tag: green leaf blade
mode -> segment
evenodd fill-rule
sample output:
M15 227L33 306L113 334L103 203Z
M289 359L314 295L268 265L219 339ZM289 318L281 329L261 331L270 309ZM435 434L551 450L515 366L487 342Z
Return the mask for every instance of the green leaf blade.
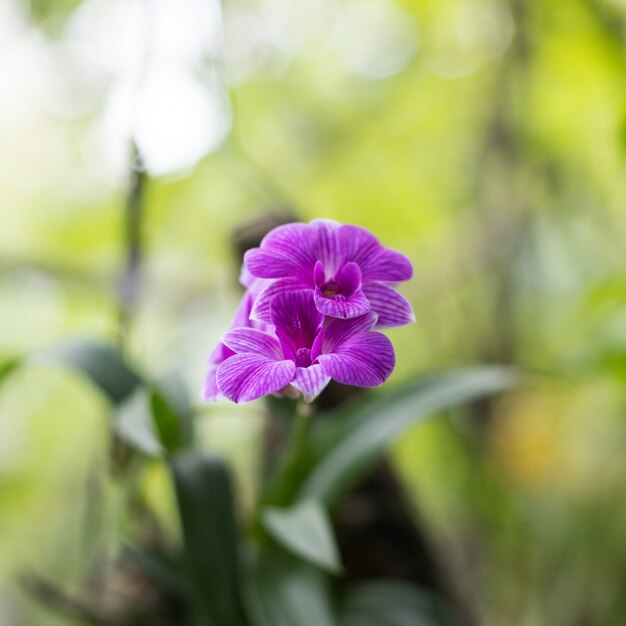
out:
M169 452L175 452L181 449L185 446L185 435L183 430L184 426L181 418L174 410L165 395L158 390L154 389L149 393L149 402L151 415L157 432L160 444Z
M114 346L87 339L76 339L63 344L45 354L54 361L70 367L78 371L92 381L109 399L114 404L119 404L129 397L142 382L142 378L126 361L118 349Z
M333 504L373 464L386 447L410 425L442 411L450 409L479 398L509 389L520 379L518 373L507 367L480 367L433 376L399 389L355 410L336 427L331 421L328 425L328 434L322 445L321 458L309 473L300 490L300 500L315 499L327 504Z
M340 608L339 617L339 626L459 626L458 621L436 595L404 581L378 580L363 583L349 590Z
M303 561L279 550L268 550L261 553L252 552L246 562L246 570L244 592L248 616L253 626L336 626L329 595L326 577L320 570Z
M262 513L262 523L271 536L290 552L320 568L335 574L341 572L341 564L339 555L330 521L325 511L318 501L308 500L287 509L272 507L266 507Z
M161 444L151 415L150 402L150 395L145 388L139 388L130 397L119 405L114 415L114 429L118 436L135 451L150 457L160 458L164 456L165 450Z
M238 529L235 515L234 496L229 469L221 458L195 451L186 451L173 456L170 463L178 504L184 541L185 564L193 594L194 619L197 626L240 626L244 624L239 599Z

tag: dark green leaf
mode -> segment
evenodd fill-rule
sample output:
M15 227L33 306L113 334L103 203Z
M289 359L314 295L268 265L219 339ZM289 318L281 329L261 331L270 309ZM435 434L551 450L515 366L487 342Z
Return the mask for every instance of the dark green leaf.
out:
M458 626L458 622L440 600L433 594L404 581L371 581L350 589L340 607L339 626Z
M171 373L156 381L155 386L158 391L167 401L171 409L177 417L180 423L181 433L184 446L190 445L193 440L193 408L190 401L189 393L180 376L175 373Z
M269 550L262 553L251 553L246 563L245 582L245 598L249 620L253 626L334 626L335 622L331 608L326 578L320 570L286 553L275 550Z
M300 491L300 499L316 499L328 504L336 501L376 460L386 446L410 425L437 413L512 387L518 379L518 374L509 368L497 367L481 367L436 375L405 386L353 410L348 416L342 416L335 422L328 420L322 425L325 431L321 433L320 459L311 470Z
M160 443L168 452L174 452L184 447L185 443L184 425L183 418L174 411L168 400L159 390L153 389L149 395L149 401L152 418L157 432Z
M66 343L51 351L46 355L77 370L86 376L114 403L119 403L129 397L141 382L141 378L124 359L118 349L114 346L95 342L90 340L79 339Z
M334 537L332 527L325 511L319 502L311 500L299 503L292 507L288 508L266 507L262 513L262 520L265 528L283 547L300 557L325 570L336 573L341 569L340 559Z
M184 541L185 565L193 595L194 618L196 626L241 626L242 618L238 595L238 535L230 474L222 459L195 451L187 451L174 456L171 461L171 466L177 498Z

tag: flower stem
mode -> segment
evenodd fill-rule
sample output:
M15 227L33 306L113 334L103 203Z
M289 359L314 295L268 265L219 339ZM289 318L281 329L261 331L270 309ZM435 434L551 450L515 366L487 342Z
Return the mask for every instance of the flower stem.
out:
M267 488L261 499L261 505L286 506L292 503L304 464L307 453L307 444L311 414L310 405L299 403L296 409L289 436L286 446L268 482Z

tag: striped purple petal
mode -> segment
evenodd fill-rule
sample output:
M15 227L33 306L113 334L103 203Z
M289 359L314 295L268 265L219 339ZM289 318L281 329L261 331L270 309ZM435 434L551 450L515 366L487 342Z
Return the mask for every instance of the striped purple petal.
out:
M371 281L400 282L410 279L413 271L411 262L402 254L384 247L375 236L363 228L352 225L345 225L340 228L338 235L339 243L345 255L346 261L353 261L359 265L362 273L364 283Z
M293 356L298 349L305 348L310 349L318 333L323 321L323 315L315 308L313 290L302 290L280 293L273 298L271 309L271 319L286 356Z
M246 252L244 258L246 266L253 275L263 278L281 278L302 271L295 259L283 253L270 249L255 248Z
M341 269L346 260L338 238L338 234L340 226L337 222L330 220L318 219L312 221L309 226L314 244L314 252L317 260L321 261L327 274L332 276Z
M306 277L311 276L313 268L317 259L314 252L315 242L309 226L301 223L294 223L281 226L273 230L265 236L260 247L247 251L244 256L244 264L252 275L262 278Z
M275 296L281 293L312 288L312 279L309 283L299 278L285 278L272 281L267 281L266 285L254 301L250 315L250 319L271 323L271 304Z
M254 353L271 359L278 360L283 359L283 354L279 343L277 339L267 333L257 329L246 327L235 328L226 333L222 339L222 343L234 353Z
M367 333L353 336L334 348L333 352L322 354L317 357L326 374L341 383L361 387L373 387L381 385L391 374L395 365L395 356L392 344L388 338L378 332L369 332Z
M296 368L295 376L291 383L291 385L303 393L307 401L314 399L327 385L332 378L326 374L322 366L317 363L305 368L301 367Z
M222 363L217 370L217 386L222 395L236 403L251 401L278 391L288 385L294 377L296 366L292 360L274 360L258 354L244 353L233 355Z
M411 305L404 297L391 287L382 283L371 283L363 287L363 292L369 301L373 311L378 315L378 320L375 328L382 329L400 326L415 322L415 317Z
M341 248L346 261L353 261L361 266L378 253L383 247L375 236L368 231L358 226L352 225L342 225L339 230L337 237L339 245Z
M204 381L204 386L202 394L202 398L207 401L214 401L219 398L220 394L216 378L217 370L222 361L218 363L214 362L209 363L207 372Z
M266 248L271 248L291 257L299 263L306 265L313 266L315 262L314 243L311 234L311 229L310 225L302 223L290 223L279 226L268 233L263 239L261 243L261 247Z
M335 351L345 344L357 337L371 331L377 321L377 316L371 312L362 316L346 320L332 319L327 323L323 329L322 339L320 349L320 353L329 353Z
M316 287L315 294L315 305L318 311L327 316L335 318L346 319L357 317L366 313L370 310L371 306L369 301L361 289L350 296L337 295L328 297L324 296L320 289Z
M361 266L364 284L370 281L380 281L396 283L408 280L412 277L413 271L412 265L409 259L402 254L396 251L388 249L381 249L377 255L365 261Z

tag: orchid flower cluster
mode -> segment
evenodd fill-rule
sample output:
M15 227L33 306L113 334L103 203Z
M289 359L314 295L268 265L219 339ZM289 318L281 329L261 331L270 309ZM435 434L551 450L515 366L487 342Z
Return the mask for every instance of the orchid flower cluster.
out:
M312 401L332 379L347 385L366 387L377 387L387 380L395 366L395 355L391 341L377 330L404 325L415 321L411 305L394 287L412 277L412 264L403 254L386 248L367 230L353 225L344 225L328 220L315 220L309 223L291 223L277 227L267 234L258 248L251 249L245 254L241 280L246 290L232 325L210 357L204 392L205 399L210 400L223 396L235 402L248 402L270 394L302 393L306 401Z

